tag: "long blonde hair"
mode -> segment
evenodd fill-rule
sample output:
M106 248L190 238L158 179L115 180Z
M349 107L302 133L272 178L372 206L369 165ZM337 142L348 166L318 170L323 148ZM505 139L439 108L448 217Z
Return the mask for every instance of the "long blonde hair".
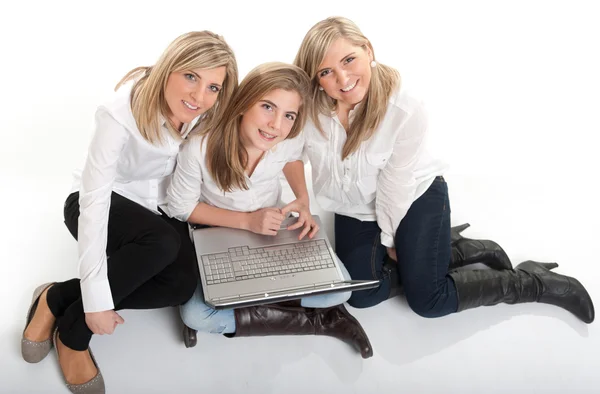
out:
M131 80L135 81L131 93L131 107L135 121L143 138L154 145L163 141L160 122L161 116L167 118L170 111L164 95L170 73L199 68L208 69L226 66L226 75L222 88L212 108L203 114L201 123L211 122L219 117L238 83L238 70L234 53L222 37L209 31L201 31L183 34L174 40L163 53L154 66L148 67L138 67L128 72L116 86L115 90L125 83ZM174 138L181 140L180 132L167 120L167 127Z
M270 92L277 89L297 92L302 100L295 122L287 138L294 138L300 133L304 126L307 118L306 111L310 88L309 78L303 70L290 64L274 62L260 65L248 73L228 103L222 117L213 125L207 125L201 129L201 133L207 138L206 157L207 166L212 177L220 188L225 192L230 192L235 188L242 190L248 190L245 177L245 169L248 162L248 156L240 138L240 127L243 114Z
M337 102L319 89L318 68L332 43L341 37L354 45L362 47L365 51L370 50L375 60L375 54L371 43L362 33L356 24L350 20L342 17L330 17L315 24L308 32L304 38L293 63L305 71L311 79L311 93L310 118L321 133L325 134L323 128L318 118L319 114L330 116L332 111L337 110ZM385 65L379 63L372 69L371 83L360 107L355 115L352 123L347 131L347 138L342 151L342 159L356 151L361 143L372 136L386 113L388 100L396 87L400 85L400 76L397 70Z

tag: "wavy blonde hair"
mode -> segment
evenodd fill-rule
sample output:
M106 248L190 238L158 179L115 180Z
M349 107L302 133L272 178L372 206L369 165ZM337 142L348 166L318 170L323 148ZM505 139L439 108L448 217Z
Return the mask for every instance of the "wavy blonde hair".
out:
M160 122L161 114L165 119L171 113L165 98L165 91L168 79L171 73L195 69L209 69L226 66L226 75L222 87L212 108L205 112L200 123L212 122L219 117L238 83L238 73L237 64L234 53L222 37L209 31L188 32L175 39L162 54L154 66L146 67L138 67L128 72L116 86L115 91L125 83L131 80L135 81L131 93L131 108L138 128L143 138L152 144L156 144L163 141ZM167 127L174 138L181 140L181 136L170 121L166 121Z
M324 130L318 118L320 114L330 116L332 111L337 111L337 102L319 89L319 80L317 72L331 44L339 38L345 39L353 45L361 47L366 51L370 50L375 61L375 54L371 43L363 34L355 23L348 19L341 17L330 17L315 24L308 32L304 38L294 61L295 65L303 69L311 79L311 103L309 111L311 119L320 132L324 135ZM395 88L400 86L400 76L397 70L385 65L379 63L373 68L370 84L362 104L355 115L352 123L347 131L347 138L342 151L342 159L356 151L361 143L371 137L382 120L387 110L388 101Z
M248 73L228 103L222 117L218 119L215 125L205 125L200 132L207 138L206 157L207 166L211 176L223 191L230 192L235 188L243 190L248 190L245 175L245 169L248 162L248 155L241 142L240 129L243 114L273 90L281 89L298 93L301 99L301 105L293 126L287 138L294 138L300 133L304 126L307 118L306 110L310 89L310 82L308 77L302 69L290 64L273 62L260 65Z

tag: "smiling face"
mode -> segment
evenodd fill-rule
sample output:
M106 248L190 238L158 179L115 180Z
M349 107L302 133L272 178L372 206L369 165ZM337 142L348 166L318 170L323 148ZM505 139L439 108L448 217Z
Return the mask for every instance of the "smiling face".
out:
M223 85L226 74L226 66L209 69L195 69L187 71L175 72L171 73L168 78L165 90L165 99L169 108L168 118L175 129L180 130L183 123L189 123L198 116L203 114L213 106Z
M345 110L350 110L357 104L363 100L367 93L371 78L372 70L370 64L373 59L371 51L367 48L355 45L342 37L333 42L326 52L323 60L318 68L317 77L320 85L326 94L333 99L337 100L338 108Z
M264 152L272 148L278 143L286 139L293 127L299 112L302 101L300 95L295 91L289 91L281 89L275 89L264 96L243 114L240 126L240 135L242 143L248 152L253 151L260 151Z

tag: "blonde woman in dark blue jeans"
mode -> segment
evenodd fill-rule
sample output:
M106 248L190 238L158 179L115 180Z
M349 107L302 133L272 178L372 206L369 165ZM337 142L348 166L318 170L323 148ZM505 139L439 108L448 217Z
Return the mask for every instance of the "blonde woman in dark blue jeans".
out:
M335 212L336 252L354 279L378 278L383 282L378 289L355 292L348 303L356 307L373 306L396 294L402 282L408 303L414 312L425 317L437 317L479 306L507 303L540 302L558 306L571 312L584 322L591 323L594 318L594 307L588 293L578 280L552 272L557 264L526 261L513 268L502 249L491 241L467 240L458 234L467 226L451 229L448 188L443 176L446 166L428 154L426 146L427 116L423 103L405 87L395 69L376 62L372 45L355 24L346 18L325 19L312 27L304 38L295 61L311 77L312 101L311 119L305 130L305 149L313 168L313 186L317 201L323 209ZM474 262L484 262L493 269L477 270L454 269Z

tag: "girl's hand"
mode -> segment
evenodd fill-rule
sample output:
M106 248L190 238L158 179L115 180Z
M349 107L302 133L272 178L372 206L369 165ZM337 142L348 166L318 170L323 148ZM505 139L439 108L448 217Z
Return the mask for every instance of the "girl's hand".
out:
M301 199L297 199L284 207L281 211L283 215L287 215L290 212L295 212L299 214L297 222L287 228L287 230L293 230L304 227L298 238L300 240L308 234L308 237L312 239L319 229L319 227L311 214L308 201Z

